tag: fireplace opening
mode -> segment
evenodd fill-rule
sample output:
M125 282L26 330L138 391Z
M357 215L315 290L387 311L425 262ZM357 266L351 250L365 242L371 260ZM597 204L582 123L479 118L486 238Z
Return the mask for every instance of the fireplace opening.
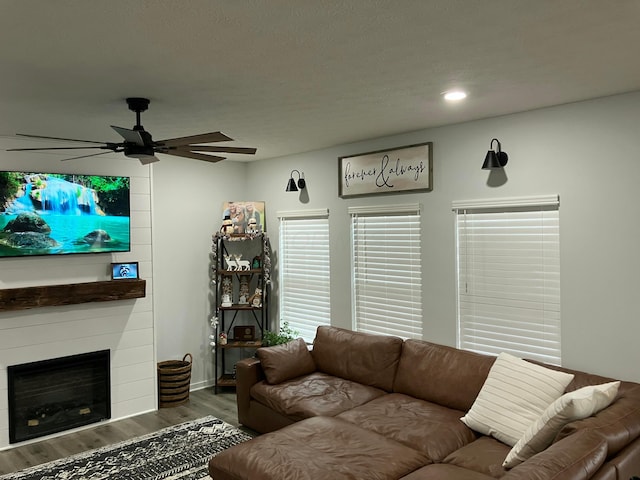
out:
M7 367L8 384L9 428L10 443L19 442L98 422L110 418L111 414L110 381L110 350L94 352L12 366Z

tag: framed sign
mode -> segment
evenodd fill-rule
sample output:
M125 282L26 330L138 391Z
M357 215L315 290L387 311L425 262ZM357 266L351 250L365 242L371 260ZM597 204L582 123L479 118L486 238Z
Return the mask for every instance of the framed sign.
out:
M399 148L376 151L350 156L339 157L339 197L344 198L356 196L390 193L425 191L432 191L432 142L428 142Z

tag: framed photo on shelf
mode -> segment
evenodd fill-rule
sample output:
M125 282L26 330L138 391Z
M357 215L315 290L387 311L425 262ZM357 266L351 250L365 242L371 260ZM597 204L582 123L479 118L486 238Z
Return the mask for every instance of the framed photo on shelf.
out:
M265 219L265 201L228 201L223 203L222 220L224 221L228 216L233 228L233 233L237 234L266 232Z
M241 326L234 326L234 340L241 341L251 341L255 340L255 326L250 326L245 325Z

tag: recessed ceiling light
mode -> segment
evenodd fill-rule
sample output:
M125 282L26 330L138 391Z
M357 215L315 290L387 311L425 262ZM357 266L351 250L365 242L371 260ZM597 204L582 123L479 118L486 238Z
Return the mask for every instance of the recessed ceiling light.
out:
M445 100L450 101L458 101L463 99L467 96L466 92L459 90L454 90L446 92L445 91L444 96Z

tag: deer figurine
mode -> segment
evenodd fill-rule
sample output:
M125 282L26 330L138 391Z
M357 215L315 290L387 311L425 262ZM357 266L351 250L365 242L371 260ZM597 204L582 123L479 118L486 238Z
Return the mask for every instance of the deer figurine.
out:
M230 255L224 255L224 258L227 265L227 271L233 271L238 270L239 266L238 265L237 260L233 259Z
M245 270L250 270L250 262L247 260L241 260L242 256L242 254L234 254L236 265L236 270L244 271Z

